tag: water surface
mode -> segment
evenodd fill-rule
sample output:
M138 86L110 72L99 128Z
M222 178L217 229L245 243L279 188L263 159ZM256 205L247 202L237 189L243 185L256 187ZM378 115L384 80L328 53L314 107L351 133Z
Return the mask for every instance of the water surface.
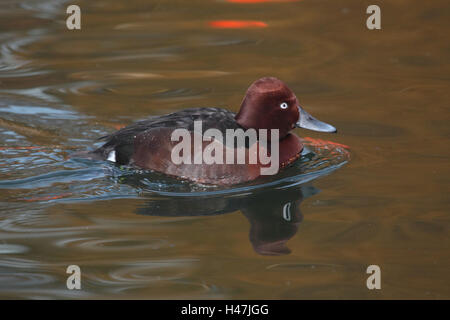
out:
M67 31L65 24L67 0L24 1L10 0L0 3L0 298L211 298L252 299L353 298L450 298L449 188L449 41L450 8L446 1L399 1L382 4L382 31L368 31L365 25L367 1L298 1L251 3L207 0L189 1L78 1L82 11L82 31ZM74 152L99 146L97 138L139 119L192 107L223 107L236 111L249 84L262 76L275 76L285 81L296 93L306 110L339 128L337 136L298 130L309 149L296 164L277 177L228 190L173 181L161 175L115 167L110 163L68 158ZM82 269L82 291L66 290L66 268L73 263ZM371 291L366 288L366 268L375 263L382 269L382 290Z

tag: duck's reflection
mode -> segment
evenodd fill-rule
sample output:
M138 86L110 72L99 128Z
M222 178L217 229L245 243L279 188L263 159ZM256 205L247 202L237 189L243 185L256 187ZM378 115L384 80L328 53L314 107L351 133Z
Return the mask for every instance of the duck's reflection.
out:
M288 254L292 251L287 247L287 243L297 232L302 219L302 214L300 210L300 203L306 198L320 191L311 185L301 185L293 188L278 190L266 190L255 194L234 196L194 197L187 197L152 200L138 210L139 214L158 216L185 216L214 215L230 213L238 210L243 213L250 223L249 239L255 251L263 255L279 255Z

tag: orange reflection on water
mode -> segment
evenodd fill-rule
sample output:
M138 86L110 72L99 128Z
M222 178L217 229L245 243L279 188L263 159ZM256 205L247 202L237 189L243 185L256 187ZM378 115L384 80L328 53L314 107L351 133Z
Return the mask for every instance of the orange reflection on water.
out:
M319 139L308 137L303 137L302 139L315 146L320 146L325 147L329 146L336 147L340 147L346 149L350 149L350 147L346 145L330 141Z
M227 2L234 3L257 3L274 2L297 2L302 0L226 0Z
M215 28L263 28L268 26L267 23L261 21L247 20L214 20L216 21L211 21L209 22L209 26Z

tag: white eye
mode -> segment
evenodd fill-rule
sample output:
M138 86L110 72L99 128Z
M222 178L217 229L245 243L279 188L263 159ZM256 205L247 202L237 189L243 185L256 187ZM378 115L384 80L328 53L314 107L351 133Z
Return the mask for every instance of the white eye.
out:
M288 108L288 104L285 102L284 102L280 104L280 108L283 109L287 109Z

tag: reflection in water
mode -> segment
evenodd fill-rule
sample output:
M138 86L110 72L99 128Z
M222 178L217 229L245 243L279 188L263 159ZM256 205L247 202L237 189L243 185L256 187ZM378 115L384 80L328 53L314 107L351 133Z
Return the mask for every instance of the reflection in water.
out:
M249 205L242 208L242 212L247 218L251 224L249 237L255 251L261 254L268 255L273 255L288 254L292 251L286 246L287 241L295 235L302 220L302 214L300 210L300 204L310 191L316 192L315 188L308 188L303 186L297 190L283 191L278 195L271 194L254 200Z
M290 250L285 244L295 235L302 220L302 214L300 210L300 203L307 197L317 193L318 189L305 185L301 185L285 190L264 190L256 194L244 195L237 197L224 197L220 196L193 198L188 197L176 198L170 198L149 201L147 205L138 209L137 213L146 215L163 216L185 216L214 215L230 213L239 210L248 220L250 224L249 238L255 251L263 255L277 255L290 254Z
M210 21L209 24L212 28L232 29L249 28L264 28L268 26L265 22L261 21L252 21L232 20L218 20L214 21Z

